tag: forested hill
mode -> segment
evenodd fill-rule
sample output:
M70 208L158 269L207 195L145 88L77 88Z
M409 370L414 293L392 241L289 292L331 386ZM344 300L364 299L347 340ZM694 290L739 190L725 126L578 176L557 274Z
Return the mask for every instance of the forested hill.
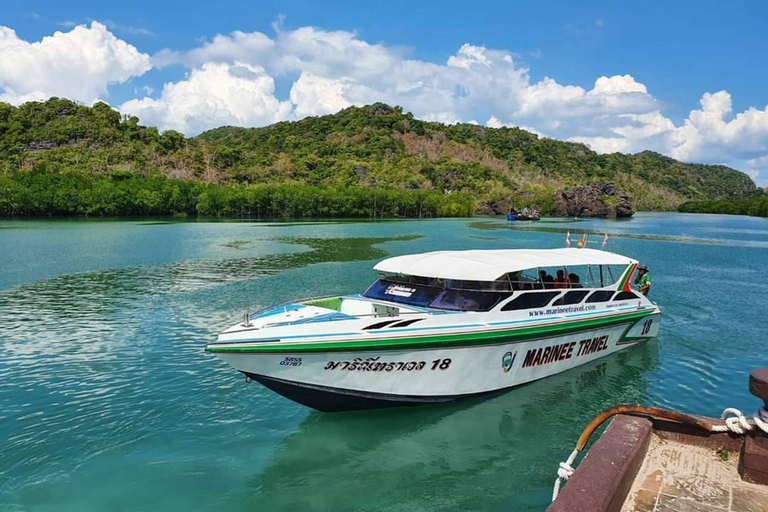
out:
M56 99L14 107L0 102L0 172L15 179L22 173L54 175L136 176L163 177L224 185L273 185L300 184L318 187L424 190L444 195L471 195L480 210L504 209L498 205L539 203L546 212L558 190L597 181L610 181L631 198L636 209L673 209L686 200L711 200L749 197L760 193L747 175L725 166L686 164L652 152L599 155L584 145L543 138L518 128L488 128L470 124L445 125L416 119L410 114L383 104L348 108L335 114L276 124L262 128L222 127L189 139L176 132L141 126L135 117L125 117L102 102L88 108L67 100Z
M519 128L488 128L470 124L447 125L419 120L397 108L377 104L369 106L348 108L332 115L280 123L264 128L220 128L204 133L197 138L222 148L221 167L229 170L236 179L245 181L288 180L414 188L432 188L442 191L465 191L484 201L494 202L516 195L522 202L531 199L547 204L557 190L594 181L612 181L632 199L635 207L641 209L672 209L685 200L699 198L713 199L746 197L756 193L756 186L746 174L724 166L688 164L649 151L633 155L620 154L600 155L581 144L543 138Z

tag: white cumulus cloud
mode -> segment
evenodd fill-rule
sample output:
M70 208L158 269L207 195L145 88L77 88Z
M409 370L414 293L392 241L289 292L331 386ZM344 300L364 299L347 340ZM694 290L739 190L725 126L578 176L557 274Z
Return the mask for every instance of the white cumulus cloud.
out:
M762 110L752 107L729 118L732 111L731 95L725 91L720 91L713 94L705 93L700 101L702 109L691 111L683 126L676 129L671 135L672 148L670 153L677 158L687 159L696 158L713 159L722 158L728 154L754 152L768 154L768 105Z
M187 79L174 83L166 83L158 99L146 97L128 101L119 106L121 111L138 116L145 123L157 126L162 130L173 129L187 134L200 132L210 128L226 125L241 126L260 126L288 119L291 114L291 104L286 101L280 101L274 96L275 86L273 78L266 74L263 68L244 63L207 63L192 71Z
M658 110L638 115L629 114L618 117L615 125L608 127L610 134L598 136L572 136L571 140L583 142L600 152L624 151L633 152L651 149L684 161L698 161L729 164L747 171L762 184L768 182L768 169L762 164L768 160L768 106L763 110L753 107L732 116L732 103L730 94L724 91L705 93L700 100L701 108L692 111L679 127ZM745 161L748 169L744 168Z
M295 107L294 114L299 117L334 113L351 105L345 97L348 79L330 79L317 76L310 73L302 73L298 80L294 83L290 91L290 100Z
M658 107L643 85L637 82L629 75L598 78L593 89L561 84L549 77L533 83L527 68L517 62L515 53L465 43L442 64L406 58L404 50L361 40L351 31L325 31L311 26L287 31L278 26L276 36L272 38L260 32L247 33L238 31L228 35L220 35L187 52L165 50L154 56L154 62L163 67L177 62L195 69L207 62L245 62L262 67L272 76L299 73L290 89L294 118L333 112L344 107L380 101L401 105L423 119L452 123L474 119L478 110L489 111L501 124L529 126L537 131L555 137L577 136L584 126L592 125L588 135L607 134L608 127L584 121L587 117L641 114ZM601 123L605 125L616 124L605 118Z
M106 97L109 84L122 83L134 76L142 75L151 68L150 57L140 52L133 46L117 38L102 24L93 21L90 26L77 26L68 32L56 32L38 42L28 42L19 38L13 29L0 26L0 100L15 104L57 96L65 97L89 104Z

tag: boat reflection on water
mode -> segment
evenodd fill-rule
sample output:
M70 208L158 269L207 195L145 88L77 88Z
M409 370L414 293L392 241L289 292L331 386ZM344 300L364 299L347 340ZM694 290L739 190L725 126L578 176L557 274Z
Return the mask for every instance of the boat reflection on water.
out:
M587 421L602 409L618 402L639 402L644 400L649 384L646 374L657 366L659 345L655 340L629 351L624 351L553 377L526 385L513 392L481 400L406 409L365 411L336 415L312 413L301 424L297 432L285 439L275 452L272 463L253 480L251 493L243 509L276 511L447 510L476 510L481 502L483 510L544 510L551 499L552 471L542 471L541 466L555 467Z

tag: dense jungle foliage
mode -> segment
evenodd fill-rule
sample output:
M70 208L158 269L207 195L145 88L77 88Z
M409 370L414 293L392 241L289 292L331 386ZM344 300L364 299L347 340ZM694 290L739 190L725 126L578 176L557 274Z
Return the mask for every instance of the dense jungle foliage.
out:
M32 102L16 107L0 102L0 215L100 215L174 213L238 216L422 216L467 215L475 211L491 212L537 203L546 214L558 190L595 181L611 181L631 198L636 209L674 209L687 200L741 199L758 194L756 187L745 174L723 166L685 164L655 153L599 155L582 144L547 139L517 128L487 128L470 124L446 125L414 119L413 115L383 104L348 108L335 114L257 128L222 127L189 139L177 132L141 126L135 117L123 116L102 102L88 108L64 99L53 98L45 102Z
M706 201L691 201L684 203L679 207L678 211L688 213L705 213L728 214L768 217L768 196L763 196L746 199Z
M38 167L30 172L17 172L0 178L0 216L23 215L81 215L104 216L139 215L190 215L277 218L321 217L451 217L472 216L475 204L471 197L461 194L442 195L433 191L420 191L351 187L321 187L310 185L273 185L231 186L168 178L161 176L143 176L117 171L106 176L77 172L50 173Z

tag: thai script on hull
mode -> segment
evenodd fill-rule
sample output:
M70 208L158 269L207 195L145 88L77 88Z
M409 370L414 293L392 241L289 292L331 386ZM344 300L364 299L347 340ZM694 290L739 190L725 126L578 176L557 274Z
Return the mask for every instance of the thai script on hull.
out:
M365 359L359 358L355 358L351 361L329 361L324 368L326 370L340 370L377 372L384 371L388 372L395 371L420 371L427 366L427 361L411 361L389 362L379 361L380 356ZM445 370L450 367L452 360L449 358L442 358L431 361L430 370Z

